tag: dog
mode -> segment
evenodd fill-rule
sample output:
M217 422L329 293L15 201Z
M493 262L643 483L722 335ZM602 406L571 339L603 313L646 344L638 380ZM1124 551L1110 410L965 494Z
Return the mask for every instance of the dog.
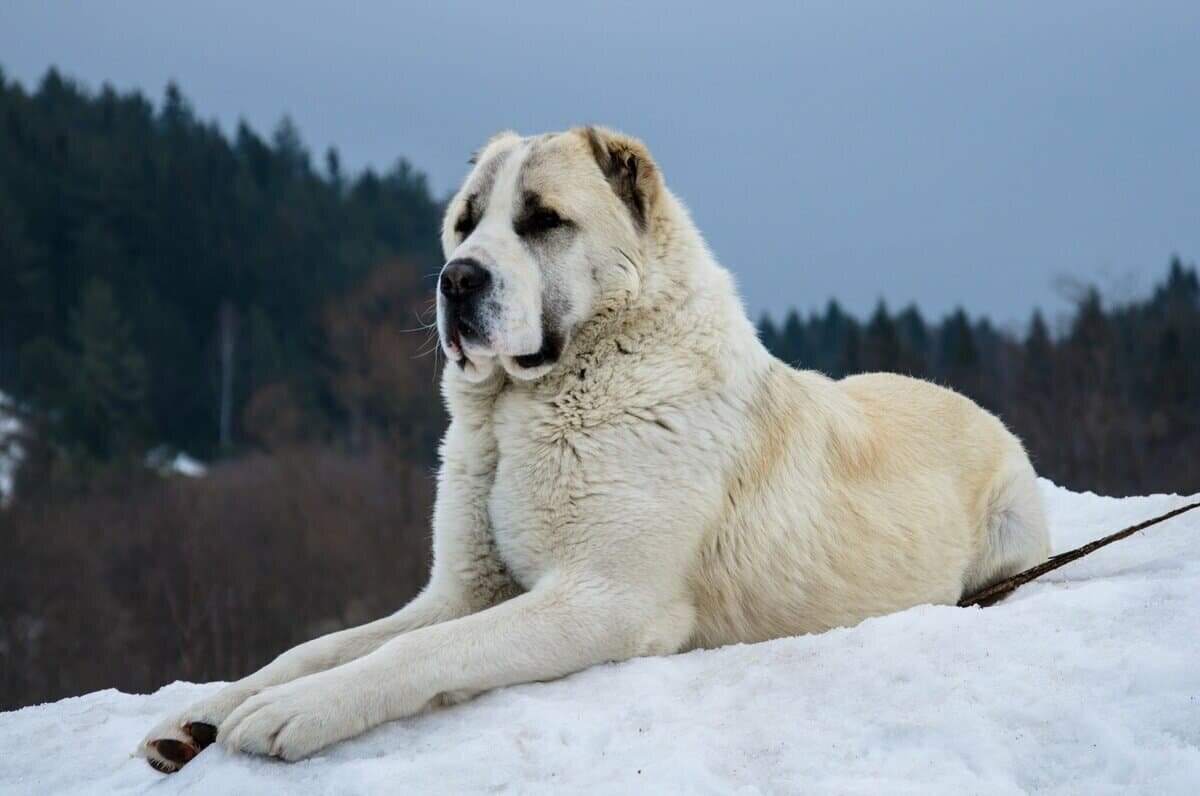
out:
M789 367L766 352L734 288L641 141L609 129L584 127L530 138L504 132L487 142L446 212L441 238L447 262L439 276L436 324L446 360L441 388L452 419L441 445L430 579L420 595L392 616L306 642L151 731L138 750L157 770L176 771L214 739L231 749L295 761L381 724L502 686L558 678L598 663L818 632L925 603L944 604L1048 558L1048 533L1034 470L1019 440L1001 422L965 397L928 382L890 374L859 375L838 381Z

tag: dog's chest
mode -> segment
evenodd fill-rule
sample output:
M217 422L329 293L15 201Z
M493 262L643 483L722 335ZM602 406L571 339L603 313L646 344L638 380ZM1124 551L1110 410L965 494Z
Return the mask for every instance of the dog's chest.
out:
M570 551L578 551L585 529L578 521L581 508L579 501L584 469L575 437L554 407L515 400L498 404L494 420L498 457L494 482L489 496L488 510L497 549L510 574L525 588L531 588L543 574L563 564Z

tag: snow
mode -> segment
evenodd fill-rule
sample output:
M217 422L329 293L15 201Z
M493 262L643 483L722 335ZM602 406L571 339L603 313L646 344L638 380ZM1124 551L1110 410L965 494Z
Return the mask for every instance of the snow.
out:
M0 715L0 793L186 792L250 793L473 792L488 791L914 793L1200 793L1200 509L1119 542L1021 589L1005 602L987 609L925 606L822 634L596 667L560 681L502 689L468 703L383 727L296 765L232 754L212 746L177 774L165 777L129 755L151 724L220 687L176 682L148 696L105 691ZM1067 549L1189 502L1175 495L1117 499L1072 493L1044 482L1056 550Z
M207 474L208 468L204 463L183 452L172 451L168 446L160 446L153 449L146 454L145 461L146 466L153 469L163 476L178 475L193 478L203 477Z
M6 508L12 500L17 470L24 455L24 451L17 440L22 432L22 425L15 413L15 406L11 398L0 391L0 508Z
M169 462L169 468L171 472L193 478L205 476L207 472L207 466L198 460L185 453L180 452Z

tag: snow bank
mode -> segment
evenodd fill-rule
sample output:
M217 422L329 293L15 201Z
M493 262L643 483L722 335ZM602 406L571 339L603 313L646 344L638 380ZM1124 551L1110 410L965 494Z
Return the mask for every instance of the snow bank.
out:
M208 749L179 773L166 778L128 754L155 720L217 690L218 685L172 684L147 697L106 691L0 715L0 793L183 792L252 793L470 792L485 791L928 793L1200 793L1200 510L1149 529L1024 587L1003 604L983 610L925 606L820 635L601 666L556 682L521 686L488 694L470 703L383 727L304 762L291 765ZM1045 483L1056 549L1066 549L1183 504L1185 499L1167 495L1119 500L1069 492Z

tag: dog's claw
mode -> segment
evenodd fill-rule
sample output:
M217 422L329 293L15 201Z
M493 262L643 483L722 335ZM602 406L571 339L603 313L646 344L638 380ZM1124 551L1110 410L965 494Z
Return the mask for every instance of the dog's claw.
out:
M191 736L199 750L202 750L215 742L217 733L217 727L211 724L202 722L194 722L184 725L183 729Z

